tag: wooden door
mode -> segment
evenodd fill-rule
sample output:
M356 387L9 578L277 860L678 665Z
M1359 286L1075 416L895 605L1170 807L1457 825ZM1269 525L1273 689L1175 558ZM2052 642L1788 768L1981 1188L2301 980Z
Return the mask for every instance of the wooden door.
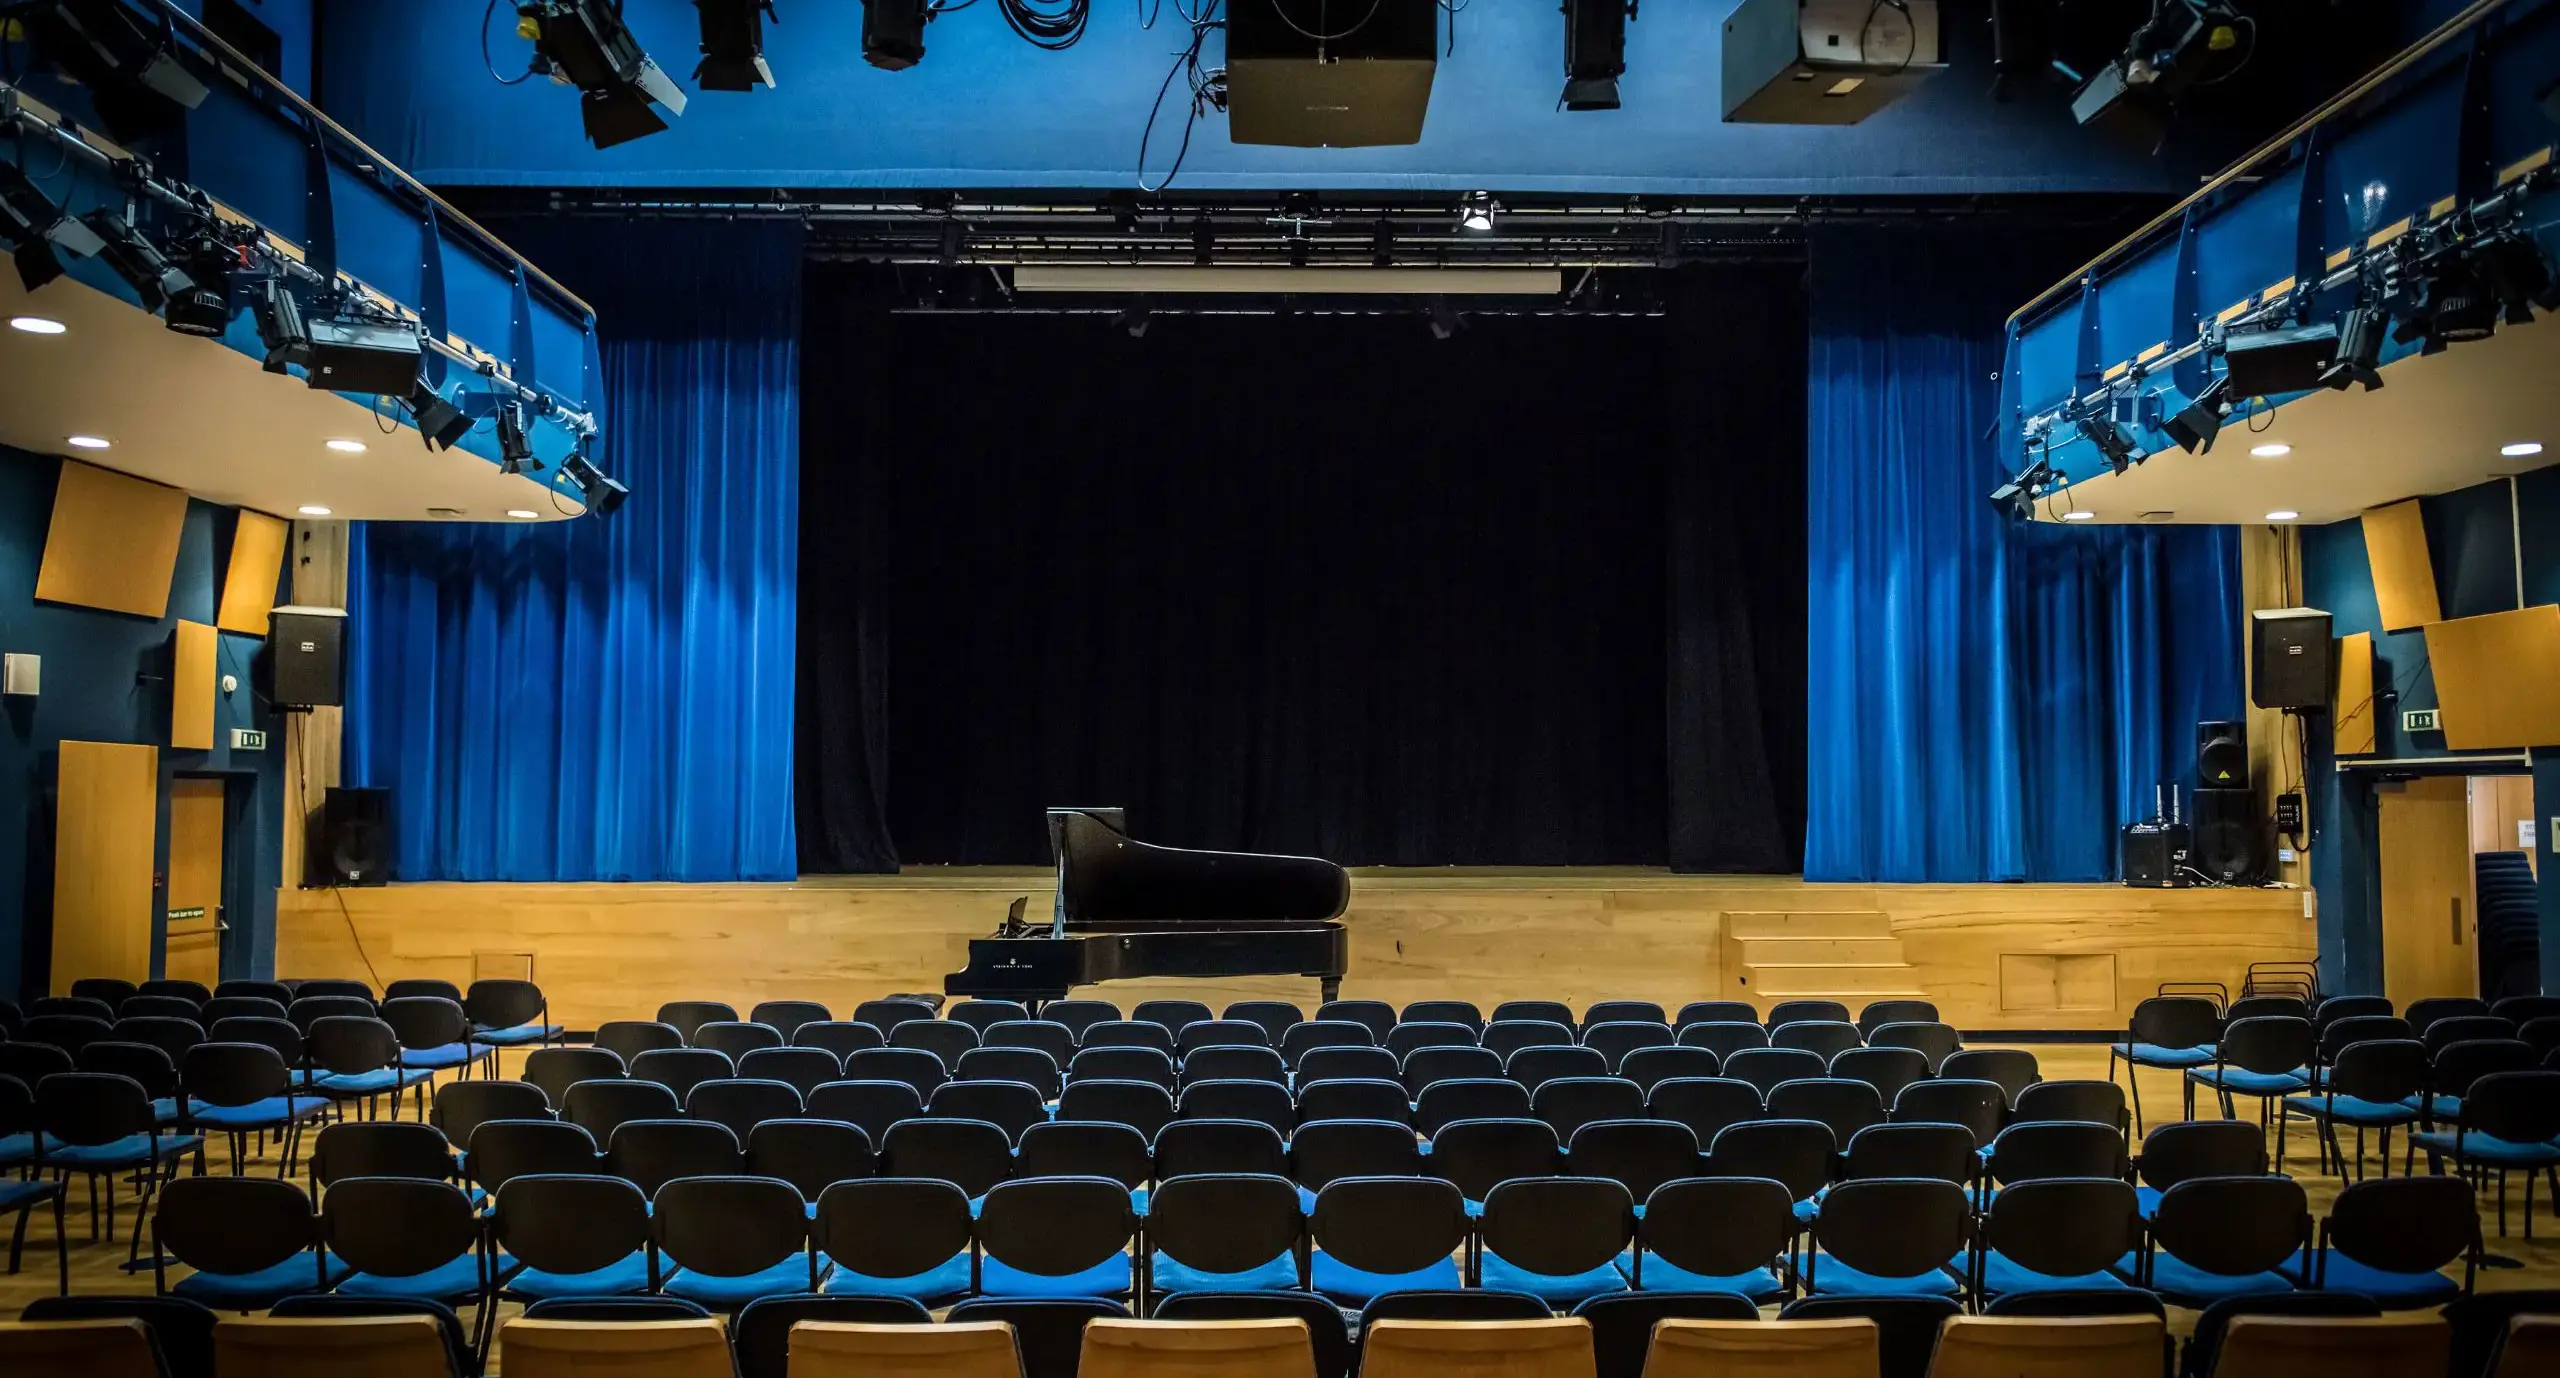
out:
M2384 980L2388 997L2400 1008L2419 998L2476 995L2478 987L2468 781L2461 776L2430 777L2378 788Z
M219 982L225 870L225 785L219 778L181 777L172 780L164 974L167 978L194 980L211 987Z
M151 976L158 762L155 746L63 740L59 745L50 983L52 994L67 994L72 981L88 977L117 978L137 983Z

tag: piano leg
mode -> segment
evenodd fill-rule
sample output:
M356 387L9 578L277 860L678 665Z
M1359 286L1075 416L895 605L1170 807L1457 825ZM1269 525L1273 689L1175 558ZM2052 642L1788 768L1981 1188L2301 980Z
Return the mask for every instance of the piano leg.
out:
M1320 981L1321 1000L1326 1003L1331 1003L1339 998L1339 977L1322 977Z

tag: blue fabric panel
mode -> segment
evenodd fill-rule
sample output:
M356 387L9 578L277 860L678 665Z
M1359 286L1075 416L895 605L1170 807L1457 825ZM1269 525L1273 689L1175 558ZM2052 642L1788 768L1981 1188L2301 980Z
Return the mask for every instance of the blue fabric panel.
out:
M2406 1273L2384 1271L2357 1262L2332 1248L2326 1252L2321 1290L2369 1295L2387 1307L2429 1305L2449 1301L2461 1293L2460 1283L2440 1272Z
M265 1269L243 1274L193 1273L171 1284L171 1294L206 1304L218 1310L263 1310L285 1296L325 1290L348 1275L347 1267L333 1259L328 1261L325 1273L315 1266L314 1256L305 1252Z
M188 1116L197 1126L221 1130L250 1130L281 1125L297 1120L306 1120L323 1112L328 1104L326 1099L276 1096L239 1106L219 1106L191 1099Z
M645 1291L648 1285L646 1252L635 1251L632 1255L599 1269L577 1274L558 1274L530 1268L519 1270L507 1285L507 1290L518 1297L535 1300L559 1297L620 1295Z
M2103 1271L2077 1276L2062 1276L2041 1273L2025 1268L1994 1249L1984 1259L1983 1290L1990 1294L2064 1290L2124 1290L2128 1285L2111 1273Z
M331 174L332 206L338 233L337 244L340 267L373 287L412 307L420 305L423 282L419 250L421 212L368 176L333 162Z
M1187 1291L1258 1291L1295 1290L1300 1283L1294 1257L1286 1253L1261 1266L1240 1272L1218 1273L1196 1270L1178 1262L1158 1250L1151 1257L1151 1288L1158 1296Z
M2240 1296L2267 1295L2295 1290L2294 1284L2283 1275L2273 1271L2240 1275L2212 1274L2193 1267L2165 1251L2154 1252L2151 1288L2171 1303L2198 1309L2211 1301ZM2136 1278L2135 1255L2127 1254L2111 1270L2130 1282Z
M1392 1275L1373 1273L1351 1267L1317 1249L1312 1255L1311 1268L1314 1290L1347 1305L1362 1305L1375 1297L1392 1292L1422 1290L1453 1290L1462 1286L1461 1272L1454 1258L1445 1258L1414 1272Z
M431 1074L423 1069L402 1070L385 1068L363 1073L345 1074L323 1073L310 1083L327 1092L345 1095L377 1095L394 1089L412 1086L428 1079Z
M49 1180L32 1181L9 1179L0 1181L0 1211L14 1211L49 1198L59 1184Z
M1647 1250L1641 1266L1641 1290L1649 1292L1729 1292L1760 1302L1782 1295L1784 1286L1773 1270L1765 1268L1730 1276L1716 1276L1694 1273L1675 1266ZM1633 1278L1632 1261L1622 1256L1620 1270Z
M1822 1252L1811 1268L1813 1294L1825 1296L1873 1296L1906 1295L1952 1296L1961 1290L1957 1277L1941 1268L1910 1277L1890 1277L1872 1274L1848 1265Z
M187 139L182 175L216 198L300 246L306 233L305 162L307 143L299 129L266 111L224 81L215 80L205 103L186 117ZM49 160L38 159L37 166L49 166Z
M2029 323L2020 335L2018 404L2028 415L2040 412L2075 394L2079 323L2077 304L2066 304Z
M2256 192L2230 202L2199 225L2196 254L2197 300L2202 314L2208 318L2294 273L2293 242L2302 170L2298 163L2263 184Z
M489 1050L486 1045L467 1045L460 1042L427 1048L401 1050L401 1060L404 1067L421 1069L438 1070L464 1066L486 1055ZM360 533L364 528L360 526L356 530Z
M965 1250L935 1268L919 1274L895 1278L879 1278L852 1272L839 1264L821 1289L829 1295L890 1296L908 1297L928 1305L934 1305L966 1294L970 1289L970 1255Z
M2170 236L2117 268L2105 281L2098 302L2100 365L2112 367L2161 342L2179 343L2172 321L2173 290L2178 248L2177 237Z
M756 1272L738 1276L718 1276L682 1269L662 1282L662 1293L698 1302L713 1309L730 1310L766 1296L803 1294L809 1292L810 1260L805 1254L795 1254L786 1260ZM823 1283L832 1265L821 1256L818 1275Z
M1048 1275L1021 1270L988 1255L981 1263L980 1291L985 1295L1007 1297L1104 1297L1125 1295L1131 1290L1132 1260L1122 1253L1080 1272L1066 1275Z
M481 349L503 358L507 349L514 288L511 273L473 248L463 236L447 233L442 241L448 329Z
M1481 1286L1491 1289L1527 1292L1560 1307L1568 1307L1594 1296L1627 1290L1627 1280L1614 1264L1604 1264L1584 1272L1570 1275L1551 1275L1532 1272L1509 1263L1488 1248L1481 1253Z
M466 1253L433 1269L410 1275L377 1275L359 1272L348 1277L335 1288L341 1295L449 1300L465 1297L476 1292L480 1284L479 1263L475 1253ZM511 1263L502 1263L500 1279L506 1279Z
M33 1134L28 1133L0 1136L0 1167L13 1166L29 1160L34 1154Z
M479 1028L474 1030L474 1039L485 1044L501 1047L514 1047L538 1043L548 1038L556 1038L565 1032L564 1027L539 1024L525 1024L497 1030Z
M2460 43L2431 61L2435 75L2406 89L2364 121L2338 128L2326 166L2327 181L2322 191L2322 253L2364 242L2366 236L2409 215L2423 221L2432 202L2455 193L2457 120L2463 85Z

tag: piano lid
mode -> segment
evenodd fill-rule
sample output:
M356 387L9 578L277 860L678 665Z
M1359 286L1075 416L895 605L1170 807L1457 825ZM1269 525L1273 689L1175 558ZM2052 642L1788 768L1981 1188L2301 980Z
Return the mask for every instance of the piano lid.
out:
M1349 880L1344 868L1319 858L1173 848L1134 840L1095 813L1060 810L1050 816L1058 857L1060 902L1066 925L1180 925L1186 922L1316 922L1335 918L1348 906Z

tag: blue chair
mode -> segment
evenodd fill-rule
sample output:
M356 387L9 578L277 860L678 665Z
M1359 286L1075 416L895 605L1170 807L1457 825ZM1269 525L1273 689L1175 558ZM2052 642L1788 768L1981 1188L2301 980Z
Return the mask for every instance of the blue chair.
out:
M16 1077L0 1076L0 1169L33 1161L36 1119L33 1091ZM38 1205L60 1196L61 1184L47 1179L16 1180L0 1178L0 1213L14 1213L16 1218L12 1233L8 1271L14 1275L19 1271L25 1234L32 1211Z
M2263 1132L2246 1121L2177 1121L2154 1128L2144 1141L2136 1166L2139 1176L2137 1205L2145 1221L2152 1217L2163 1194L2183 1181L2212 1177L2253 1177L2267 1174L2268 1163Z
M2142 1131L2138 1076L2132 1069L2147 1067L2177 1072L2182 1077L2184 1119L2194 1119L2194 1083L2183 1081L2186 1073L2213 1064L2222 1026L2221 1013L2215 1001L2203 997L2159 995L2141 1000L2132 1014L2125 1039L2110 1046L2109 1079L2113 1079L2117 1062L2127 1063L2137 1137Z
M1649 1195L1637 1225L1638 1247L1621 1262L1632 1287L1644 1292L1723 1293L1745 1297L1756 1304L1784 1297L1789 1287L1779 1270L1799 1231L1791 1189L1784 1183L1767 1178L1703 1177L1667 1183Z
M2225 1027L2212 1064L2187 1072L2189 1085L2210 1087L2218 1094L2226 1118L2235 1116L2234 1097L2246 1096L2258 1099L2262 1129L2282 1099L2307 1091L2318 1046L2307 1016L2267 1015L2235 1019ZM2282 1165L2286 1117L2277 1114L2275 1162Z
M1159 1183L1149 1199L1146 1223L1148 1246L1143 1292L1150 1296L1196 1292L1237 1292L1304 1291L1309 1285L1305 1224L1296 1187L1285 1176L1257 1173L1220 1173L1170 1177Z
M2302 1186L2281 1176L2193 1178L2168 1189L2156 1206L2145 1245L2136 1257L2119 1260L2114 1271L2175 1305L2198 1309L2229 1298L2291 1292L2296 1286L2283 1270L2307 1255L2312 1237L2311 1218Z
M369 1015L328 1015L315 1020L306 1031L306 1056L310 1065L309 1087L330 1105L358 1102L370 1104L388 1094L395 1114L401 1093L430 1080L432 1074L424 1069L403 1067L397 1035L388 1023Z
M810 1247L808 1216L800 1187L768 1176L677 1177L658 1188L653 1198L652 1239L664 1263L675 1266L661 1282L662 1291L720 1312L734 1312L762 1298L816 1292L830 1270L829 1262Z
M2428 1154L2432 1172L2442 1173L2444 1160L2450 1158L2458 1176L2495 1171L2498 1179L2500 1236L2506 1234L2506 1189L2508 1172L2521 1169L2526 1178L2524 1238L2532 1239L2534 1178L2560 1167L2560 1071L2496 1071L2471 1083L2462 1101L2460 1127L2415 1134L2414 1144Z
M822 1194L811 1228L814 1246L835 1264L823 1288L830 1295L905 1297L926 1306L937 1306L977 1290L977 1263L969 1198L955 1183L934 1179L873 1178L836 1183Z
M116 1176L132 1172L141 1178L145 1196L136 1219L132 1249L138 1250L143 1216L148 1214L151 1192L186 1154L201 1146L198 1135L163 1133L145 1087L129 1078L105 1073L63 1072L47 1076L33 1088L34 1170L86 1176L93 1185L105 1178L111 1214ZM69 1248L63 1192L52 1196L58 1244L61 1292L69 1292ZM96 1238L97 1220L93 1206L91 1238Z
M1485 1199L1470 1278L1470 1286L1529 1293L1552 1305L1569 1307L1599 1295L1627 1290L1628 1284L1615 1262L1634 1242L1634 1200L1625 1186L1606 1177L1521 1178L1497 1184Z
M1950 1268L1972 1243L1973 1218L1969 1194L1957 1184L1931 1179L1869 1179L1840 1183L1826 1194L1811 1227L1816 1248L1807 1252L1804 1273L1807 1293L1818 1296L1958 1296L1965 1284Z
M1131 1198L1133 1208L1142 1216L1150 1210L1147 1184L1155 1175L1149 1143L1133 1127L1105 1122L1045 1121L1029 1128L1017 1143L1015 1173L1020 1178L1061 1177L1106 1177L1120 1182Z
M520 1267L514 1261L493 1259L484 1249L484 1226L463 1189L446 1182L403 1177L360 1177L338 1179L323 1197L320 1215L320 1243L336 1262L355 1270L336 1284L340 1295L430 1301L452 1306L483 1304L492 1289Z
M151 1226L155 1292L201 1302L218 1310L249 1311L268 1309L285 1296L331 1289L350 1274L347 1265L331 1260L321 1245L320 1225L306 1193L295 1183L248 1177L196 1177L173 1180L162 1189ZM173 1285L167 1278L167 1263L174 1260L196 1270Z
M2469 1182L2457 1177L2406 1177L2351 1184L2341 1193L2320 1225L2317 1261L2301 1279L2318 1290L2366 1295L2386 1309L2432 1308L2472 1293L2483 1248L2478 1216ZM2460 1259L2465 1268L2459 1284L2439 1271Z
M1319 1191L1309 1222L1314 1251L1309 1262L1313 1290L1343 1303L1360 1306L1387 1292L1455 1289L1461 1285L1460 1269L1453 1256L1468 1235L1468 1220L1458 1188L1447 1181L1412 1177L1370 1177L1335 1180Z
M1139 1227L1126 1186L1114 1179L1095 1177L1019 1178L998 1184L985 1195L975 1229L981 1256L979 1290L988 1296L1024 1298L1122 1297L1133 1291L1134 1274L1131 1248Z
M460 1001L424 995L385 999L378 1008L377 1016L393 1028L401 1049L401 1066L430 1073L429 1087L435 1073L449 1071L466 1074L468 1068L490 1055L491 1048L472 1038L469 1019Z
M1980 1222L1981 1242L1973 1257L1972 1290L1981 1297L2047 1292L2082 1292L2130 1290L2109 1268L2140 1245L2142 1224L2134 1187L2116 1178L2052 1178L2022 1182L2000 1193Z
M2365 1131L2379 1130L2383 1174L2388 1177L2393 1129L2415 1126L2421 1117L2414 1103L2425 1087L2428 1064L2425 1046L2414 1039L2356 1041L2340 1047L2321 1072L2319 1089L2285 1098L2284 1112L2311 1120L2318 1129L2325 1156L2333 1162L2342 1181L2349 1175L2338 1130L2342 1125L2355 1130L2357 1179L2363 1176ZM2365 1020L2344 1020L2336 1028Z
M661 1278L654 1244L648 1198L631 1182L598 1174L533 1174L515 1176L496 1189L490 1227L491 1242L514 1271L492 1287L492 1300L515 1300L535 1306L564 1299L619 1298L656 1291ZM495 1325L496 1305L481 1307L477 1348L485 1354Z

